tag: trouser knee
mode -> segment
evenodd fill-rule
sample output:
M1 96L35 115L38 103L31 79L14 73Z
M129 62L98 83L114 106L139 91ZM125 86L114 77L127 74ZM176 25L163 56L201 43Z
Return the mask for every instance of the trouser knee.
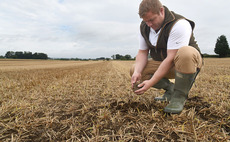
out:
M202 66L202 59L200 54L197 49L196 49L193 47L189 46L185 46L185 47L180 48L177 53L174 59L175 67L176 70L182 73L195 73L197 69L197 68L201 68Z

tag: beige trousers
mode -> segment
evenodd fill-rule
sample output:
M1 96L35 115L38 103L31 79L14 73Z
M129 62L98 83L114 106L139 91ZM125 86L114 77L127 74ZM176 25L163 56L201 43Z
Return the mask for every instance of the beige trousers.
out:
M173 79L175 78L175 70L182 73L188 74L195 73L197 70L197 68L201 69L203 62L202 58L199 52L193 47L189 46L186 46L179 49L174 59L174 65L166 75L164 78ZM156 71L161 63L161 61L155 61L151 59L152 60L148 60L147 64L144 69L142 73L142 77L141 81L148 80L149 80ZM131 67L130 72L131 77L133 73L135 68L135 64Z

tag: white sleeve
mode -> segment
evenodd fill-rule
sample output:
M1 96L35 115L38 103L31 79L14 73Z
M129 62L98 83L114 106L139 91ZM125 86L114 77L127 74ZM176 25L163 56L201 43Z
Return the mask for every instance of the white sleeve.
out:
M188 46L189 44L190 38L192 33L192 29L190 24L187 20L183 19L182 19L178 21L177 21L170 32L167 45L167 49L178 49L184 46Z
M147 50L148 48L148 47L145 40L140 32L139 37L139 50Z

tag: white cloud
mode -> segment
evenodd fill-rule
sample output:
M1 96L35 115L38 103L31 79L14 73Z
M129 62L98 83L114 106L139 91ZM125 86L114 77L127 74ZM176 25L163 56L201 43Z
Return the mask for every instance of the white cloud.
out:
M2 0L0 7L0 55L4 55L8 51L26 51L47 53L51 57L73 57L86 58L109 57L114 54L128 54L135 56L138 49L138 36L140 20L138 14L138 7L141 0L103 0L93 1L87 0L83 1L77 0L41 0L37 1L33 0ZM226 17L229 12L228 6L230 2L223 0L216 2L208 0L199 1L197 0L186 2L179 0L168 1L162 0L162 3L172 10L189 18L196 22L195 35L202 51L208 53L213 53L213 49L215 45L216 40L220 35L225 34L228 40L230 39L229 28L230 21Z

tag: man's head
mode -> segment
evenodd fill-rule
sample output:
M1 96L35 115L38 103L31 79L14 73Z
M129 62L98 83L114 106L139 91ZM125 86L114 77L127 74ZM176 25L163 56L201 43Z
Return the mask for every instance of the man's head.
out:
M163 6L159 0L144 0L140 3L139 10L139 14L140 18L143 18L147 12L151 11L151 12L155 14L159 14L160 10Z
M140 5L139 8L139 14L140 18L142 18L144 22L146 22L147 25L155 30L159 30L161 27L164 20L164 8L160 1L158 0L143 0Z

